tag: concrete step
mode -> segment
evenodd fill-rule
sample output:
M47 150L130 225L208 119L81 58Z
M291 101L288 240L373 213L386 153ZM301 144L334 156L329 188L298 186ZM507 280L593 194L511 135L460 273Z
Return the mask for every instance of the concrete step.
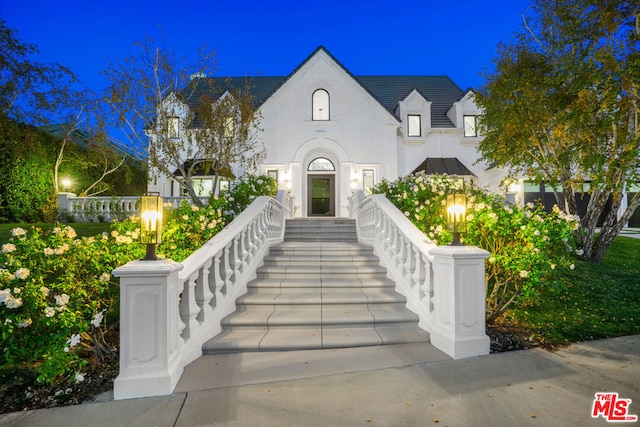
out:
M248 293L236 300L237 310L222 321L222 333L203 345L204 354L265 351L309 350L409 343L428 343L429 335L418 327L418 317L406 308L406 299L395 291L395 284L386 277L386 272L370 247L351 239L355 232L355 221L342 219L324 220L287 220L288 240L270 249L262 265L256 272L257 278L248 284ZM311 239L305 234L325 236ZM325 241L327 236L337 241Z

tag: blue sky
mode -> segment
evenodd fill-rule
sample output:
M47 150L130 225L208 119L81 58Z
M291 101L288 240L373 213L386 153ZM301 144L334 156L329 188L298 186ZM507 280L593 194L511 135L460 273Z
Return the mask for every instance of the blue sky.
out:
M402 2L327 0L320 2L269 0L245 0L158 1L152 2L131 0L93 1L0 0L0 16L9 27L18 30L20 39L37 45L40 49L39 62L58 62L72 69L84 83L94 90L100 89L104 82L98 72L107 66L109 59L121 58L134 51L133 42L149 36L164 42L185 57L194 57L199 46L206 42L218 52L219 76L270 75L288 75L321 44L355 75L449 75L462 89L479 86L482 82L479 72L491 66L498 41L508 41L521 24L521 17L530 0L455 1L409 0Z

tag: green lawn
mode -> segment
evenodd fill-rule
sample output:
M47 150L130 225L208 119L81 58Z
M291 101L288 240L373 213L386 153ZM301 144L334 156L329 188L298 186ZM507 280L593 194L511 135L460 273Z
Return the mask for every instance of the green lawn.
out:
M109 231L109 223L70 223L64 225L69 225L75 229L78 236L83 237L95 236L101 234L102 232ZM7 243L11 237L11 233L14 228L20 227L30 231L31 227L37 227L46 230L50 229L56 225L49 223L37 223L35 224L0 224L0 244Z
M566 272L559 280L565 289L547 294L535 304L511 310L507 315L507 320L531 332L531 338L552 346L572 342L628 335L640 334L640 240L627 237L618 237L609 250L602 264L598 265L577 261L575 270Z

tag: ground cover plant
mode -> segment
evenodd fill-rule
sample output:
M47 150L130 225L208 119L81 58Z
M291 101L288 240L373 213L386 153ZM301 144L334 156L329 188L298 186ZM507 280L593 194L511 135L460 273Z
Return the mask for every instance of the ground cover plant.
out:
M139 223L137 217L111 224L109 230L93 236L79 236L77 231L68 225L13 227L10 238L1 245L0 257L0 393L3 397L2 412L76 401L85 382L110 383L117 372L117 351L119 308L119 284L111 275L112 270L130 261L144 257L145 248L138 243ZM216 234L260 194L275 195L275 181L268 177L249 177L238 181L229 193L210 198L210 204L201 208L185 202L176 209L166 207L163 242L158 248L158 255L180 262Z
M539 206L529 205L522 208L506 205L501 198L464 184L456 179L418 174L402 178L394 182L383 182L373 191L385 194L408 218L430 238L439 244L451 243L451 233L447 230L444 209L446 193L464 191L467 195L467 233L462 236L465 243L483 247L492 253L485 263L487 275L487 332L491 339L492 351L505 351L540 346L551 348L572 342L636 334L640 333L640 239L618 237L601 265L578 260L571 238L578 219L563 213L557 208L546 214Z

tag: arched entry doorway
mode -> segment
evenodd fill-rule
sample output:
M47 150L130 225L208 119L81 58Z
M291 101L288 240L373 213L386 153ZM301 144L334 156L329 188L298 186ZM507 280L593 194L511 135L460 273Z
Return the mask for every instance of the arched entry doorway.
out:
M332 161L324 157L317 157L308 164L307 171L307 215L311 217L332 217L336 215L335 204L335 182L336 170Z

